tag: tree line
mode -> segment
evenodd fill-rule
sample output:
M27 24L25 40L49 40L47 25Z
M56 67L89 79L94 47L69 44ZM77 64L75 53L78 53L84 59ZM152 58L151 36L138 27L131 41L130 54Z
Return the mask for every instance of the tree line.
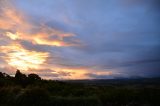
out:
M17 70L14 77L9 75L5 73L0 72L0 79L3 80L1 79L6 80L7 83L7 80L19 85L23 86L24 87L35 82L36 81L41 81L42 80L41 77L40 77L36 74L33 73L26 75L20 72L20 70ZM1 81L0 85L1 83L1 87L3 85ZM4 83L5 85L5 82Z

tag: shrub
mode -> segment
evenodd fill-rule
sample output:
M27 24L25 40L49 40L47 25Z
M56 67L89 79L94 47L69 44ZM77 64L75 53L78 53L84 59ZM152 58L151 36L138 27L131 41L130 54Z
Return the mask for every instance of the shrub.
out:
M34 88L27 88L21 92L21 93L17 99L17 104L19 105L21 105L24 106L22 105L27 106L41 106L48 105L49 101L49 97L48 92L44 89L36 87Z

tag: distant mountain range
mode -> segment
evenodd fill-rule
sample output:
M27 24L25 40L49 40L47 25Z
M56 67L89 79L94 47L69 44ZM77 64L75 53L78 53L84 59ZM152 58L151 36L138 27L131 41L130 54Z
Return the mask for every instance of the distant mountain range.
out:
M132 85L139 85L137 84L142 85L146 85L144 84L149 85L156 85L154 84L158 85L156 84L160 85L160 77L152 78L146 78L139 77L135 78L125 78L109 79L93 79L77 80L64 80L64 82L75 83L81 83L95 85L113 85L111 84L116 85L129 85L127 84Z

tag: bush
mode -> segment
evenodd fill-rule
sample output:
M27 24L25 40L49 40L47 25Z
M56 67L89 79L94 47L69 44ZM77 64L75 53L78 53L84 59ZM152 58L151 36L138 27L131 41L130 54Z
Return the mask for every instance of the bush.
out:
M48 92L44 89L36 87L34 88L27 88L21 92L22 93L18 96L17 101L16 99L18 105L25 106L41 106L48 105L49 103L49 97Z
M101 106L101 104L98 98L94 97L52 97L51 100L51 105L54 106Z
M11 104L15 102L14 100L15 100L17 93L18 95L21 90L21 87L17 86L13 87L6 87L0 88L0 104Z

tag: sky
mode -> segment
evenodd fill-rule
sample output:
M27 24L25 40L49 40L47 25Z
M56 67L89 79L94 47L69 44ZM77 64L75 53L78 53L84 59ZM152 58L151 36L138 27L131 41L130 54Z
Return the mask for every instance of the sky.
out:
M13 75L16 71L18 69L27 74L31 73L35 73L46 79L101 79L124 78L147 77L160 77L160 0L0 0L0 71Z

